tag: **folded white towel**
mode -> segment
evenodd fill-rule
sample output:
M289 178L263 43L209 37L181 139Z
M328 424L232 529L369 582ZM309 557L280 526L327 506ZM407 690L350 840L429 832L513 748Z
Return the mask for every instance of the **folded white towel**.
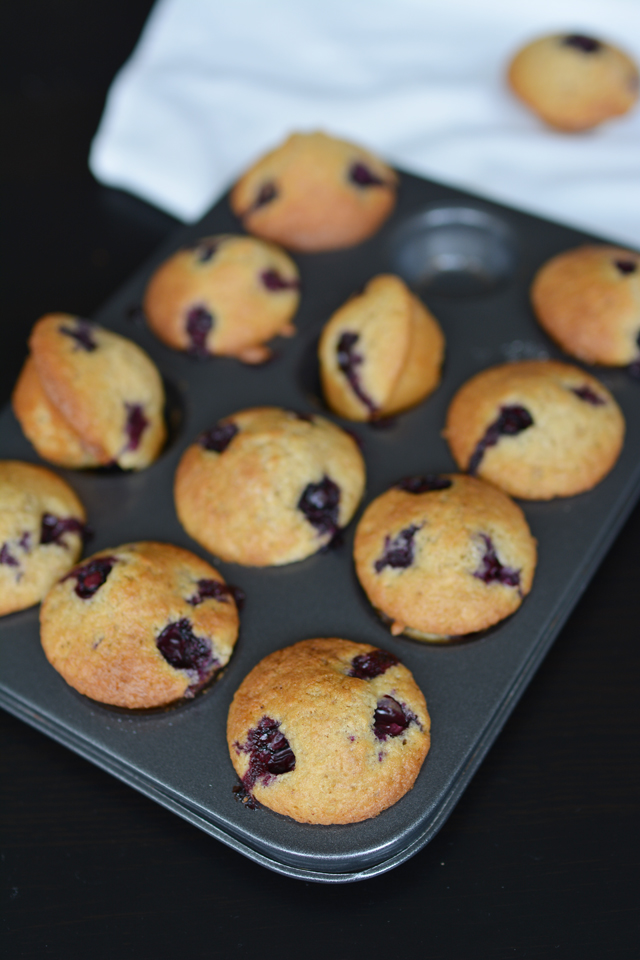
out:
M542 0L524 5L507 0L234 0L158 0L133 55L114 80L90 156L90 168L100 181L131 191L187 221L198 219L250 162L293 130L322 129L368 146L399 167L640 247L640 109L583 134L565 134L546 128L507 90L505 67L516 49L537 35L562 31L592 34L622 47L640 62L640 0Z

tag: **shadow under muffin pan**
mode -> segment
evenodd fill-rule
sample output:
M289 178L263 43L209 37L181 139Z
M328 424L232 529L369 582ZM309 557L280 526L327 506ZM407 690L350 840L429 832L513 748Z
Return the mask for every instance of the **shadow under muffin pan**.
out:
M180 545L213 562L227 581L246 593L237 648L222 676L201 696L184 705L147 717L107 710L71 690L46 660L39 642L38 607L0 619L0 702L5 708L254 861L289 876L331 883L359 880L387 871L415 854L444 823L640 494L640 385L623 370L594 371L615 396L627 419L627 436L621 458L609 476L594 490L571 499L521 503L540 550L533 590L515 615L471 642L432 646L391 634L368 603L356 580L352 559L353 531L365 505L401 478L456 469L441 433L449 400L463 382L482 369L516 356L561 355L534 321L527 292L536 270L554 254L595 238L404 173L396 211L376 237L352 249L295 257L301 271L302 297L293 339L274 341L275 359L262 367L248 367L226 357L198 361L164 347L136 317L147 280L156 266L175 250L208 234L242 231L224 197L201 222L174 235L98 313L94 319L140 343L183 399L183 413L177 436L147 471L125 474L60 471L82 498L95 536L89 552L151 538ZM309 357L322 327L333 311L376 274L398 270L417 291L442 325L447 341L443 381L433 395L382 430L325 414L360 438L368 472L365 500L338 547L286 567L255 569L215 561L187 536L177 520L172 497L173 475L185 447L220 419L252 405L275 405L303 412L319 411L310 395ZM226 717L233 694L251 668L268 653L303 639L326 636L342 637L390 650L411 670L426 698L432 722L432 746L412 791L376 818L350 825L304 826L264 808L249 810L235 799L236 778L226 745ZM39 462L8 407L1 415L1 457Z

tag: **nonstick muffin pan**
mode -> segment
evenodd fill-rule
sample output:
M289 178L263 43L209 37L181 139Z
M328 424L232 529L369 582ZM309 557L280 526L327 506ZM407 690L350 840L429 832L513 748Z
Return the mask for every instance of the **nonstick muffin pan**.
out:
M0 702L5 708L248 857L276 871L306 880L345 882L377 875L408 859L430 840L447 818L640 494L640 384L624 370L595 370L622 407L627 423L625 447L612 473L596 489L575 498L521 503L539 547L539 565L531 594L515 615L479 637L445 645L430 645L391 635L368 603L356 579L351 555L354 529L364 506L403 476L456 469L441 434L449 399L466 379L483 368L506 360L562 356L534 321L527 292L536 269L554 254L594 238L404 173L395 214L375 237L354 249L296 257L303 281L296 337L275 342L275 358L263 367L248 367L230 359L195 360L164 347L147 329L138 306L151 271L177 247L210 233L242 232L224 197L199 224L179 231L99 312L94 319L140 343L156 362L167 384L171 440L157 463L139 474L59 471L82 497L95 535L88 552L144 538L172 542L211 560L180 528L173 505L172 480L181 453L195 437L222 417L258 404L325 414L359 436L368 470L364 502L338 547L282 568L252 569L213 561L226 579L247 593L237 648L223 676L194 700L164 711L137 713L102 706L76 694L48 664L39 643L37 607L0 620ZM269 651L316 636L336 636L377 645L395 653L412 672L426 697L432 721L432 747L412 792L376 818L348 826L301 825L261 807L252 811L238 801L225 738L226 716L233 694L248 671ZM323 408L315 354L320 328L334 310L380 272L399 272L424 300L443 326L447 348L442 384L423 404L378 427L341 421ZM39 462L8 407L2 414L0 457Z

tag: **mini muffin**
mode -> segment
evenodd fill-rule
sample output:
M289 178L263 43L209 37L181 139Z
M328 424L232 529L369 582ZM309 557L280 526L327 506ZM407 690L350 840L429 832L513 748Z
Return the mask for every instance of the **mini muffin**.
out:
M187 533L210 552L224 560L254 566L279 565L304 559L326 546L351 519L363 494L365 478L364 462L354 439L325 418L266 407L242 411L222 420L186 450L177 469L174 493L178 516Z
M372 604L390 625L393 635L404 633L416 639L439 641L483 630L515 612L531 588L536 562L536 544L522 511L505 493L482 481L460 474L409 477L371 502L356 529L354 556L358 578Z
M275 811L303 823L338 824L358 822L375 816L396 802L412 788L430 746L430 721L424 697L408 669L392 654L368 645L335 638L305 640L268 655L249 673L237 691L229 711L227 737L232 763L243 784L243 793Z
M591 128L610 118L626 113L635 103L638 97L638 69L633 60L619 49L592 37L576 34L546 36L533 41L518 52L509 66L508 79L514 92L549 125L570 132Z
M538 320L547 333L568 353L585 362L613 366L631 365L640 368L640 254L619 247L589 245L564 252L545 263L534 278L531 293L532 304Z
M82 503L67 483L46 468L18 461L0 461L0 615L27 608L41 601L55 581L72 567L81 554L86 516Z
M153 708L194 696L229 660L238 635L238 614L233 592L215 569L189 551L164 543L140 542L100 551L71 571L52 588L45 599L40 613L41 641L48 660L72 688L95 700L124 708Z
M319 346L320 373L325 397L333 411L351 420L373 420L394 414L418 403L431 393L439 383L444 350L444 337L438 323L426 307L409 290L399 276L381 275L372 279L361 294L353 297L333 314L323 330Z
M251 237L221 235L202 238L195 246L180 250L161 265L153 275L146 290L143 307L151 329L170 348L186 351L195 356L222 355L232 356L249 363L263 362L271 355L264 343L277 335L290 336L296 332L290 321L297 310L299 299L299 275L295 263L276 246Z
M12 400L14 412L25 434L42 457L60 466L75 468L117 465L124 469L142 470L156 459L165 441L166 431L163 414L165 398L161 377L152 361L142 349L130 340L93 323L65 314L50 314L40 319L33 329L29 343L31 350L14 391Z
M360 147L319 132L293 134L281 145L257 161L234 186L230 200L232 208L249 232L294 250L312 252L348 247L359 243L375 233L395 206L397 178L395 172L374 155Z
M591 489L612 469L622 448L625 429L624 418L614 398L599 380L574 366L554 361L527 361L501 365L481 372L465 383L454 396L447 414L445 436L458 466L501 487L513 496L537 500L573 495Z

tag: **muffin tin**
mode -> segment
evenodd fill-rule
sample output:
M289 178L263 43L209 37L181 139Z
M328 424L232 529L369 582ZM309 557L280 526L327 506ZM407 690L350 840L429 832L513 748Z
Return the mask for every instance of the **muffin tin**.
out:
M179 544L211 560L180 528L173 505L172 480L181 453L198 433L234 411L256 405L275 405L329 416L361 438L368 474L364 503L338 547L287 567L255 569L214 562L227 581L247 593L237 649L223 676L193 701L162 711L135 713L102 706L76 694L46 662L38 638L38 607L5 617L0 622L0 705L251 859L288 876L331 883L353 881L385 872L415 854L439 829L472 776L640 494L640 385L624 370L595 370L617 399L628 422L623 454L611 474L595 490L569 499L522 504L539 549L539 564L532 592L516 615L479 637L436 647L391 635L369 605L356 580L351 556L354 528L364 506L402 476L455 469L442 435L446 409L456 389L471 375L497 362L534 357L562 357L533 319L527 292L536 269L553 254L594 239L569 229L403 173L396 212L374 238L350 250L295 257L301 272L303 293L295 338L275 342L275 359L261 367L248 367L227 359L194 360L165 348L147 329L138 309L147 279L156 266L179 246L210 233L241 232L225 196L199 224L180 230L104 307L94 319L138 342L154 358L168 386L171 438L159 461L139 474L60 471L83 499L95 535L88 552L143 538ZM261 808L252 811L238 801L225 738L226 716L233 693L249 670L269 651L314 636L339 636L384 647L401 658L425 693L432 720L432 747L413 790L378 818L347 826L305 826ZM436 392L418 407L377 426L344 422L325 411L321 400L315 349L322 324L345 299L379 272L399 272L422 297L442 325L448 343L443 380ZM38 462L8 407L2 414L0 456Z

